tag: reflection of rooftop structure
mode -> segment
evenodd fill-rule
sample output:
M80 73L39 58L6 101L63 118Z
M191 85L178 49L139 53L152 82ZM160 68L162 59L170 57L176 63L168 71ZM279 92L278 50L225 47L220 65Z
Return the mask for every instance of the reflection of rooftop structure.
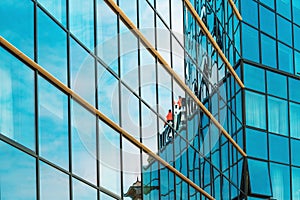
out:
M134 200L141 200L142 198L142 192L141 185L142 187L141 181L139 181L138 177L137 180L135 183L134 182L132 186L130 186L127 192L127 193L124 194L125 197L129 197L133 199Z

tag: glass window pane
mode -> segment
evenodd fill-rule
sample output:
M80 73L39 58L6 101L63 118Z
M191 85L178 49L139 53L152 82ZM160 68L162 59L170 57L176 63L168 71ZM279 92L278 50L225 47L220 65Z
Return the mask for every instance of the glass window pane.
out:
M278 61L279 69L289 73L294 73L293 64L293 53L291 48L279 42L278 43Z
M300 104L292 103L290 103L290 133L291 137L300 138L300 114L299 116L300 110Z
M290 173L289 166L282 165L278 164L275 164L271 163L270 166L271 177L273 193L273 198L276 199L291 199L290 196Z
M83 1L79 0L70 0L69 3L69 7L70 31L88 48L93 51L94 49L94 9L93 0L87 0Z
M157 132L158 134L157 127L157 115L154 113L147 107L143 104L142 105L142 109L141 113L142 117L142 142L149 148L154 152L157 152L158 148L158 143L157 145L158 139L158 137Z
M98 85L97 89L98 93L98 109L104 114L116 123L119 124L119 114L120 116L119 109L120 104L119 101L119 80L107 70L100 64L98 62L98 79L97 83Z
M268 119L269 131L272 132L288 136L288 106L287 101L272 97L268 97L268 114L269 118Z
M294 48L298 49L300 52L300 27L295 25L294 26L294 38L293 36L294 40ZM300 26L300 21L299 24ZM300 13L300 10L299 11Z
M300 80L295 79L291 78L289 78L289 96L290 100L291 100L295 101L300 102L300 94L299 90L300 86Z
M79 45L76 41L71 38L70 41L70 61L71 83L71 88L76 92L83 98L90 103L90 104L95 105L95 62L93 57Z
M39 119L39 147L40 155L45 158L57 165L69 170L69 166L68 129L68 97L63 93L40 76L38 79L39 93L38 91L39 105Z
M253 26L257 27L258 25L258 6L256 2L254 1L245 0L241 0L241 15L243 16L243 20L248 23L252 25Z
M265 96L263 95L257 94L252 92L246 91L246 121L247 125L248 125L264 129L266 128L266 109Z
M274 0L260 0L260 2L268 6L273 9L274 9Z
M49 12L61 23L65 26L66 26L66 0L50 0L52 1L46 0L38 0L38 2L42 4L42 6L46 8L48 12Z
M105 188L118 195L121 195L121 180L120 147L120 137L119 133L118 133L101 121L99 119L99 140L100 172L100 185Z
M49 72L65 84L67 84L67 36L66 32L62 29L42 11L38 8L38 31L37 35L38 51L38 63Z
M131 1L131 4L130 2L129 4L127 0L119 0L118 2L120 7L123 11L129 18L134 24L137 28L137 1Z
M276 3L277 12L283 16L284 16L290 19L291 17L291 3L290 5L291 0L277 0L275 1Z
M96 117L75 101L72 101L72 112L71 110L72 116L72 160L73 172L78 175L94 184L98 183L97 182L96 153Z
M264 70L253 66L248 64L244 64L244 83L246 86L248 88L263 92L265 92L265 72Z
M7 52L7 51L0 47L0 108L0 132L4 135L27 147L35 151L35 97L34 93L35 89L34 78L34 71L14 57Z
M158 12L161 16L163 21L168 25L166 26L169 26L170 20L170 10L169 10L170 8L169 1L161 0L156 0L156 8Z
M291 139L291 160L292 158L291 162L293 166L294 165L300 166L300 158L299 154L300 150L300 140Z
M69 179L68 175L67 175L56 169L46 164L47 163L40 162L40 195L41 199L45 200L62 199L69 199Z
M86 200L84 199L93 200L97 200L97 190L74 178L72 179L73 185L73 200Z
M287 98L287 82L286 77L277 73L272 72L268 71L267 72L267 82L268 94L270 94L284 98Z
M117 27L118 29L117 21L117 17L118 17L108 6L103 0L97 0L97 53L100 58L117 74L118 74L118 38Z
M264 159L267 159L268 154L267 143L267 134L264 132L259 131L251 129L246 129L246 149L247 155Z
M276 31L275 16L274 12L268 9L263 6L260 6L260 29L266 33L276 38Z
M292 167L292 194L293 200L299 200L300 198L300 168L298 168Z
M33 200L37 199L36 196L36 160L32 157L13 147L1 141L0 142L0 164L1 162L0 169L0 195L1 199L16 200L14 199L23 200Z
M292 24L290 22L283 18L277 15L277 25L278 35L278 39L287 44L291 46L292 44Z
M269 134L269 148L270 160L279 162L288 163L289 163L289 149L288 138L271 134Z
M0 35L2 36L11 43L19 49L26 55L34 60L34 5L32 1L7 0L0 0Z
M261 34L261 54L262 64L266 65L273 68L277 68L276 50L276 41L273 39L269 37L264 34Z
M242 38L242 50L243 56L247 59L251 60L255 62L259 62L259 44L258 31L245 24L243 24L242 27L242 34L248 36Z
M260 161L249 159L248 160L248 166L249 170L251 194L255 194L262 195L271 196L271 189L268 164L269 163Z
M298 76L300 76L300 52L296 51L294 51L295 55L294 53L295 57L295 74Z

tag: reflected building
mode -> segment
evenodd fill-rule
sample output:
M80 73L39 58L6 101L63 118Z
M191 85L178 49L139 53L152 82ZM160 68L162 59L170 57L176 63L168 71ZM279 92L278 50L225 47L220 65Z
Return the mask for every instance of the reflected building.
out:
M297 153L300 149L300 78L300 2L296 0L180 0L176 1L142 0L127 1L123 0L52 0L1 0L0 6L0 199L77 199L156 199L192 199L196 200L213 199L251 200L266 199L300 200L300 158ZM171 115L166 118L169 109Z

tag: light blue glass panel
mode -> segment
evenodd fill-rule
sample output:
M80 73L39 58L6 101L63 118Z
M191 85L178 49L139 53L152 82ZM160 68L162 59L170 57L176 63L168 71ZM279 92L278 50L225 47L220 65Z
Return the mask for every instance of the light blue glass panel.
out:
M295 79L291 78L287 79L289 80L289 99L295 101L300 102L300 94L299 90L300 84L300 80Z
M298 49L300 52L300 27L295 25L293 25L294 29L294 38L293 36L294 40L294 48Z
M274 12L270 10L263 6L260 6L260 29L266 33L276 38L276 31L275 16Z
M275 6L274 1L275 0L260 0L260 2L268 6L273 9L274 9L274 4Z
M284 16L289 19L291 18L291 0L277 0L275 1L276 3L277 12L283 16Z
M93 0L84 0L86 1L78 0L69 0L69 7L70 31L89 49L93 51L94 51L94 9Z
M288 138L271 134L269 134L269 150L270 160L285 163L289 163L289 147Z
M118 16L115 14L103 0L97 0L97 54L117 75L118 73L118 34L117 30L118 26L117 21Z
M34 57L34 5L32 1L7 0L0 0L0 35L3 37L19 49L26 55L33 59Z
M278 61L279 69L289 73L294 73L293 64L293 54L292 49L285 45L279 42L278 43Z
M252 126L264 129L266 128L266 106L265 97L266 96L255 93L247 91L246 92L246 99L245 97L246 105L246 124Z
M242 51L244 58L251 60L255 62L259 62L259 44L258 31L245 24L242 24Z
M81 177L94 184L98 183L97 182L97 170L96 163L97 165L96 150L96 117L75 101L72 101L72 111L71 109L72 117L72 145L71 143L72 151L72 163L73 173Z
M247 155L263 159L267 159L268 154L267 143L267 134L264 132L259 131L251 129L246 129L246 149Z
M98 86L98 109L104 114L112 120L118 124L119 124L119 105L120 107L119 98L119 80L114 76L100 64L98 62L98 78L97 82Z
M169 1L161 0L156 0L156 8L158 12L160 15L161 17L162 15L162 19L167 25L168 27L170 23L170 7L169 3L170 3Z
M294 165L300 166L300 158L299 154L300 150L300 140L291 139L291 164Z
M16 58L11 55L5 50L2 48L0 48L0 109L0 133L31 149L35 152L35 97L34 93L35 89L34 78L34 71L20 61Z
M272 71L267 71L267 82L268 94L270 94L284 98L287 98L287 81L286 77L277 73L271 72Z
M291 137L300 138L300 114L299 116L300 110L300 104L292 103L290 103L290 133Z
M71 88L76 92L83 98L90 103L90 104L95 105L95 62L93 57L78 44L75 40L71 38L70 41L70 64L71 84Z
M119 5L119 6L130 20L133 22L136 27L137 27L137 1L135 0L130 2L130 3L126 0L120 0L118 1Z
M292 167L292 194L293 200L300 200L300 168L298 168Z
M294 51L295 65L295 74L298 76L300 76L300 53L298 51Z
M4 200L33 200L37 199L36 196L36 160L32 157L19 150L18 150L11 146L1 141L0 142L0 164L1 162L0 169L0 198Z
M265 92L265 72L263 69L259 68L253 66L248 64L244 64L244 83L247 88L253 89L258 91Z
M103 200L114 200L116 199L102 192L100 192L100 199Z
M276 50L277 49L276 45L276 41L273 39L269 37L264 34L261 34L261 54L262 64L266 65L273 68L277 68Z
M287 199L291 199L290 196L290 173L289 166L282 165L278 164L275 164L271 163L270 166L271 178L272 184L273 198L276 199L280 199L284 200Z
M64 31L53 21L42 11L38 8L38 26L37 30L38 30L37 36L38 52L38 63L49 72L65 84L67 84L67 35L65 31Z
M69 163L68 132L68 97L63 93L52 85L47 81L40 76L38 79L39 93L38 91L39 105L39 113L38 117L39 121L39 147L40 155L45 158L54 163L68 170Z
M73 200L97 200L97 190L86 184L74 178L72 179L73 185Z
M272 132L288 136L288 106L287 101L272 97L268 97L268 118L269 132Z
M294 0L292 1L293 9L293 19L294 23L298 23L296 24L300 25L300 14L299 16L300 10L300 1Z
M256 2L251 0L241 0L241 14L243 17L243 21L247 22L248 23L253 26L257 27L258 25L258 6Z
M50 0L52 1L46 0L38 0L39 4L40 2L42 6L46 8L48 12L49 12L61 23L65 26L66 26L66 0Z
M120 143L120 134L118 133L101 121L99 119L99 145L100 167L100 184L103 188L107 189L116 194L121 195L121 176Z
M68 175L65 174L50 166L43 162L40 162L40 195L41 199L46 200L61 199L61 200L70 198L69 189L69 179Z
M278 35L278 39L287 44L291 46L292 46L292 24L290 22L283 18L277 15L277 27Z

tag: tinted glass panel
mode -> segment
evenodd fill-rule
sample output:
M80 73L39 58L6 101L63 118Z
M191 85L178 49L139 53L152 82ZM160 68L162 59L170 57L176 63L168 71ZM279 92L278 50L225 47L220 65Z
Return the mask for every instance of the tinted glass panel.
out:
M243 17L243 20L247 22L253 26L257 27L258 25L258 7L256 2L247 0L241 0L241 13Z
M96 117L85 109L79 104L74 101L72 103L72 160L73 172L78 175L96 185L97 176L96 175L97 170L96 165Z
M300 102L300 94L299 90L300 84L300 80L295 79L291 78L289 78L289 96L290 100L291 100L295 101Z
M244 64L244 83L246 86L247 87L258 91L265 92L265 72L264 70L253 66L248 64Z
M261 34L261 54L262 64L269 66L273 68L277 68L276 50L276 41L273 39L269 37L264 34Z
M0 133L12 139L33 150L35 150L35 103L34 92L35 88L34 79L34 72L29 67L25 65L16 58L11 55L4 49L0 48L0 109Z
M294 47L300 51L300 27L295 25L294 26ZM300 13L300 10L299 11Z
M270 160L276 161L278 162L289 163L289 149L288 138L271 134L269 134L269 146Z
M45 158L54 163L68 170L69 163L68 132L68 100L67 96L44 79L40 76L38 80L39 90L38 94L39 100L39 147L40 155Z
M292 196L294 200L299 200L300 198L300 191L299 193L300 189L300 168L294 168L293 166L292 171Z
M274 12L268 9L263 6L260 6L260 29L266 33L274 37L276 37L276 33L275 16Z
M258 33L255 29L250 27L250 26L243 24L242 27L242 33L243 35L247 35L247 37L243 37L242 42L242 52L244 57L250 60L257 62L259 62L259 47L258 43L259 39L258 37Z
M291 3L290 5L291 0L277 0L275 1L276 3L277 12L284 16L288 18L291 18Z
M99 143L100 149L99 147L100 163L100 185L116 194L121 195L121 180L120 147L120 135L111 128L99 120Z
M246 91L246 121L247 125L253 126L264 129L266 128L266 109L265 96L251 92Z
M35 4L31 1L7 0L0 0L0 35L2 36L28 56L33 59L34 57L34 9L33 5Z
M274 9L274 0L260 0L261 3L263 3L273 9Z
M286 77L282 75L268 71L267 74L267 83L268 93L270 94L284 98L288 97L287 96L287 84Z
M44 0L38 0L38 2L42 4L47 10L48 11L60 22L65 26L66 26L66 0L50 0L52 1Z
M42 11L38 8L38 37L37 35L38 41L38 63L44 68L61 81L67 85L67 34L52 20Z
M69 199L69 179L68 175L67 175L48 165L42 162L40 162L40 195L41 199L46 200L61 199L61 200L65 199Z
M73 200L97 200L97 190L74 178L72 179L73 185Z
M271 177L273 193L273 198L278 199L291 199L290 196L290 173L289 166L282 165L278 164L272 164L271 162L270 167Z
M268 164L267 162L263 162L250 159L248 159L248 164L250 179L251 194L257 194L271 196L271 188L270 181Z
M70 29L73 34L88 48L93 51L94 49L94 27L93 8L93 0L87 0L83 1L79 0L70 0L69 3L69 9Z
M300 114L299 116L300 110L300 104L292 103L290 103L290 133L291 137L300 138Z
M268 154L267 143L267 134L264 132L257 131L252 129L246 129L246 143L247 155L256 157L264 159L267 159Z
M298 76L300 76L300 52L296 51L294 51L294 54L295 58L294 56L295 60L295 74Z
M285 45L279 42L278 43L278 59L279 69L289 73L294 73L293 64L293 54L292 49Z
M300 150L300 140L291 139L291 163L294 165L300 166L300 158L299 154Z
M277 133L288 136L288 106L287 101L272 97L268 97L268 112L269 120L268 118L269 131L272 132Z
M0 161L1 165L0 166L0 195L1 199L16 200L16 199L21 200L32 200L37 199L36 196L36 160L32 157L1 141L0 142Z

